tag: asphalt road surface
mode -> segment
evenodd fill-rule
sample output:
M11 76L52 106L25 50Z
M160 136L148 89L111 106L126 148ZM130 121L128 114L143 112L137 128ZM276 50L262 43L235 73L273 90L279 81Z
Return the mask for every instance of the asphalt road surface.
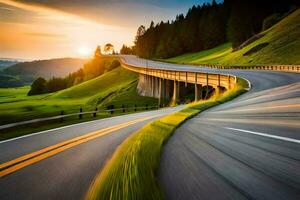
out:
M242 199L246 198L261 199L299 199L300 161L299 126L300 78L298 74L274 72L225 70L223 71L192 66L183 66L143 60L130 56L124 57L127 63L157 68L186 69L192 71L201 71L227 73L246 78L252 83L252 89L247 93L233 101L214 108L200 114L180 127L166 145L163 152L161 166L159 172L159 179L168 199ZM0 199L82 199L91 183L99 171L110 157L120 143L146 123L182 108L181 106L174 108L129 115L94 121L38 133L16 139L0 142L0 168L2 168L0 182Z
M210 69L192 66L182 66L150 61L147 66L159 68L170 68L181 70L227 73L245 78L251 82L252 88L249 92L232 101L203 112L180 127L166 144L163 150L159 172L159 181L168 199L268 199L272 200L279 199L300 199L300 74L279 72L257 71L224 70ZM127 57L128 62L135 64L146 62L132 57Z
M12 160L17 160L12 167L13 172L6 169L7 173L2 172L0 180L0 200L11 199L82 199L85 195L89 187L93 180L105 163L116 149L118 145L130 135L151 121L175 111L182 109L182 105L178 107L146 112L115 117L87 122L30 135L19 138L6 141L0 143L0 162L2 166ZM79 137L85 137L90 134L89 141L83 138L73 141L69 145L76 144L71 148L67 148L68 144L62 144L60 148L54 146ZM32 155L31 159L26 158L21 162L17 159L41 150L46 149L41 154L41 160L36 161L39 155ZM19 162L27 166L19 169L17 167ZM52 151L44 148L53 147ZM123 127L117 127L122 123ZM95 135L98 131L100 135ZM54 156L50 153L54 152ZM110 130L111 126L114 129ZM107 133L104 135L100 134Z

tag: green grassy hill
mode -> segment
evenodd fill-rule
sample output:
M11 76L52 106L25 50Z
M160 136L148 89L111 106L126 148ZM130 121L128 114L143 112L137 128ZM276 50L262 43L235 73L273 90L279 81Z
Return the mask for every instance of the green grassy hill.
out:
M187 54L165 60L171 62L201 64L210 64L233 65L243 66L250 65L277 64L300 64L300 8L267 30L261 33L262 37L251 43L238 51L232 52L231 44L224 44L213 49L200 52Z
M76 99L80 99L85 102L85 106L93 106L97 105L101 107L105 107L108 105L114 105L118 107L123 104L126 105L130 104L132 107L135 103L140 104L154 104L157 102L152 98L145 97L139 96L136 92L136 87L138 79L137 74L131 72L120 67L103 75L91 80L59 92L53 94L47 99L57 99L61 100L66 99L71 100Z
M109 105L114 105L115 107L119 107L123 104L127 107L137 104L139 106L145 106L145 104L152 105L157 104L157 100L153 98L139 96L136 91L136 88L138 77L137 75L122 68L119 67L115 69L89 81L55 93L42 95L30 96L26 95L30 88L28 87L0 89L0 124L10 123L12 122L41 117L56 115L60 114L61 110L65 110L65 113L78 112L80 107L83 107L84 111L94 109L96 106L104 108Z

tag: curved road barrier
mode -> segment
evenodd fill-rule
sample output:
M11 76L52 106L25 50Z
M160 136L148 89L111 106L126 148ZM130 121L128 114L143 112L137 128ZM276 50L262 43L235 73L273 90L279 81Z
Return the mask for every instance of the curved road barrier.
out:
M126 61L126 57L121 57L121 64L124 68L139 74L139 80L138 89L140 93L146 96L157 97L160 101L163 99L169 99L171 96L173 102L177 102L181 90L180 84L183 83L187 86L187 84L193 84L195 89L195 102L202 98L200 95L200 91L202 87L213 87L216 92L219 92L223 88L228 90L235 87L237 81L237 77L233 75L218 73L207 72L207 73L193 71L182 69L155 68L151 66L146 65L146 66L134 64Z

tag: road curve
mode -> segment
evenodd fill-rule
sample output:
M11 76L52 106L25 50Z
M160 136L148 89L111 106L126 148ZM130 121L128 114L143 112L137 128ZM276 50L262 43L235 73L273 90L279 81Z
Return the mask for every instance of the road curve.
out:
M149 61L148 66L159 68L166 68L170 69L220 73L227 73L248 79L252 85L252 90L232 101L203 112L180 127L166 144L163 150L159 172L159 182L165 192L167 199L288 199L300 199L300 75L291 73L263 71L218 70L192 66L185 66ZM132 57L126 57L127 62L135 64L146 62Z
M82 199L86 193L95 176L103 166L105 162L112 154L120 143L121 143L131 134L139 129L148 122L178 110L183 106L178 107L139 113L109 118L82 123L29 135L15 139L0 142L0 166L8 162L39 151L46 149L41 156L45 158L34 163L29 161L36 159L38 156L33 157L20 163L30 162L27 166L6 175L0 178L0 200L11 199ZM133 122L137 123L130 124L118 129L114 129L106 134L95 137L94 135L91 140L82 143L49 156L48 148L77 138L84 137L89 134L100 131L100 134L111 127L116 127L122 124L132 123ZM11 168L18 165L17 161ZM57 147L54 150L49 152L57 151ZM64 149L67 145L60 147Z
M185 70L231 74L246 78L251 81L253 87L250 92L234 100L203 113L189 121L180 128L165 146L162 157L162 161L159 173L159 180L169 199L241 199L245 198L266 199L290 199L297 198L299 194L299 151L299 124L299 86L300 76L290 73L226 70L222 71L218 70L198 67L169 64L138 59L132 56L125 56L125 60L130 64L168 69ZM93 132L140 119L146 119L97 137L28 165L0 178L0 199L81 199L85 194L91 182L118 145L132 133L150 121L183 108L177 107L169 109L134 114L89 122L43 132L13 140L0 143L0 163L4 163L44 149L44 156L48 153L45 149L89 134ZM272 107L276 106L276 113ZM37 156L29 159L34 160ZM58 147L63 148L68 145Z

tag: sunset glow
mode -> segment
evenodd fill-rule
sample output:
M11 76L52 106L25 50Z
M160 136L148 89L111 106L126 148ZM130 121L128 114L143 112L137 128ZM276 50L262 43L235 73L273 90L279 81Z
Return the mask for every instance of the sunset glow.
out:
M79 55L86 57L93 55L92 54L93 49L85 46L82 46L78 48L78 51Z
M82 56L87 54L86 50L82 51L82 46L95 49L97 45L103 46L107 43L113 44L116 50L119 50L123 44L132 45L138 27L141 25L149 26L152 19L156 23L161 21L172 20L180 12L185 12L190 6L207 0L193 0L179 1L175 3L171 0L160 1L156 0L149 1L121 0L111 1L99 0L51 1L29 0L0 0L0 58L12 58L39 59L63 57L73 57Z
M12 19L5 21L0 21L1 32L0 33L0 57L10 57L32 59L51 58L55 57L74 56L89 56L98 44L104 44L108 41L112 43L119 49L124 42L131 45L134 31L126 28L115 26L101 24L95 21L86 19L79 16L39 6L28 5L8 0L0 0L0 11L6 13L8 18L11 16L15 22L6 22ZM33 16L29 19L22 19L12 13L19 12ZM87 45L78 47L78 45L83 43Z

